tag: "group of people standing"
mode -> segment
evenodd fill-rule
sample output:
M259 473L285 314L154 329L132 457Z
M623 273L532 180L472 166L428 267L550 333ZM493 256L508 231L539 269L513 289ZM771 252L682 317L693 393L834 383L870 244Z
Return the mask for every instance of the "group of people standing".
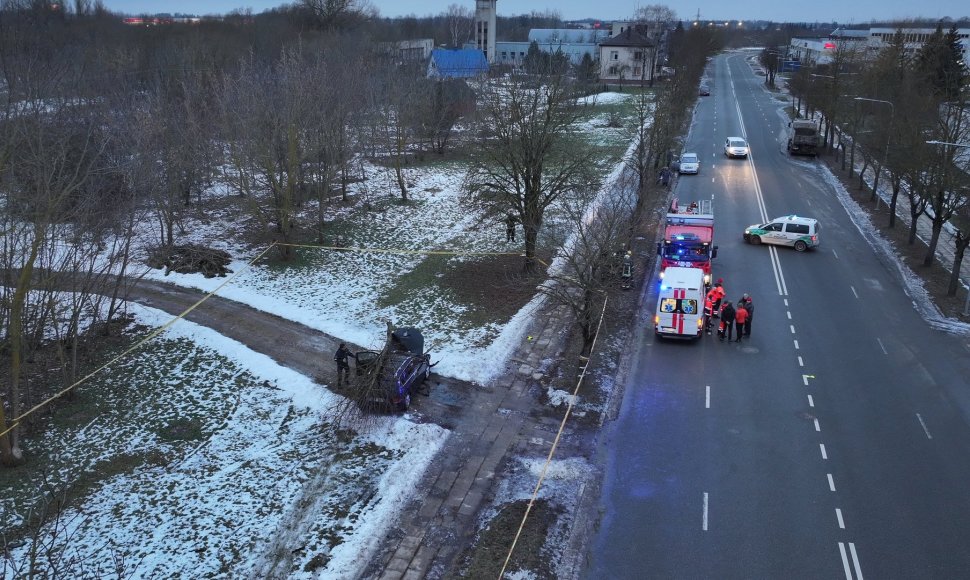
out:
M724 300L726 293L723 287L723 279L719 278L714 285L708 292L705 299L705 327L708 335L712 334L713 318L720 318L718 336L720 341L726 340L733 342L741 342L743 336L750 336L754 310L752 298L746 293L735 303Z

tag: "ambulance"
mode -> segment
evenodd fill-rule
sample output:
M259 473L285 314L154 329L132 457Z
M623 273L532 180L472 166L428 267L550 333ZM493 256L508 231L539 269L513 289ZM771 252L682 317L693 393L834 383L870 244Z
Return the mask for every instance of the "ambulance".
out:
M684 267L671 267L666 269L665 276L661 282L655 318L655 332L659 338L698 338L702 335L704 322L703 311L705 295L704 271L698 268Z

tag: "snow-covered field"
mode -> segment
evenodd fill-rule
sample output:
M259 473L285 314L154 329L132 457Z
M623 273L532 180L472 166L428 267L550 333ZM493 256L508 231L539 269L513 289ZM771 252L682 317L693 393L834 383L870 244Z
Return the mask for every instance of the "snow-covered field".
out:
M103 396L90 401L81 389L77 400L60 411L74 415L43 430L43 437L27 442L29 452L46 457L52 472L30 474L0 496L0 521L4 530L24 520L30 498L40 496L45 480L55 485L73 482L78 494L56 523L45 526L42 541L55 547L50 557L93 572L93 577L114 576L117 561L131 577L353 577L373 554L377 540L395 518L423 471L449 435L443 428L390 417L366 433L337 433L327 416L338 398L321 386L234 341L186 321L179 321L160 337L91 382ZM234 225L217 215L187 218L179 243L199 243L228 249L234 256L233 277L217 294L304 324L360 346L373 346L383 337L383 320L423 328L440 364L437 373L484 384L502 370L533 310L528 306L510 319L493 317L484 324L467 315L464 304L433 283L421 285L401 298L390 297L398 283L421 266L427 249L461 252L509 252L502 223L483 223L462 195L463 168L454 163L410 168L407 175L414 203L399 205L387 170L367 166L367 179L351 192L367 199L375 209L359 215L340 243L359 252L301 247L299 266L285 269L253 258L262 250L246 248L231 237ZM583 126L591 142L611 149L601 163L604 176L618 160L615 150L626 145L623 131L605 128L598 119ZM211 292L227 280L149 270L146 276ZM134 307L138 323L156 328L169 318L158 311ZM26 563L29 543L11 551L11 562ZM143 241L159 239L150 219L139 232ZM278 558L279 549L292 547L298 531L301 548ZM606 94L598 102L614 104L627 96ZM230 196L225 187L215 186L209 196ZM475 260L458 254L449 260ZM341 209L331 219L349 216ZM7 567L4 578L17 575Z

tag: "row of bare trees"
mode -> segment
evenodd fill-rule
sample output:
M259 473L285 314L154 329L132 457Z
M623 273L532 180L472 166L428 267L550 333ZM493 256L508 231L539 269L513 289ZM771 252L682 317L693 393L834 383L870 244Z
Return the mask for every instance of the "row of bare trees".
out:
M442 153L450 146L453 127L473 96L464 83L426 80L419 69L389 59L350 25L367 21L366 2L310 3L285 14L241 15L194 26L128 27L102 7L81 2L65 10L46 2L3 0L0 4L0 242L0 350L3 385L0 410L0 464L11 465L23 460L19 437L31 421L13 422L53 390L44 377L33 377L24 365L55 338L64 387L72 384L86 360L84 330L92 325L103 329L123 302L136 224L152 222L155 246L176 246L186 234L187 212L200 216L203 197L216 180L226 184L239 195L269 238L289 243L298 234L324 241L328 208L347 199L349 182L359 177L362 158L369 158L392 171L402 199L408 200L407 165L418 151ZM292 246L280 245L282 259L289 259ZM307 13L302 34L290 34Z
M949 221L961 229L955 241L955 258L949 288L950 296L957 292L961 264L968 237L964 219L953 219L970 209L970 98L966 88L970 73L963 61L961 44L956 29L945 30L939 26L919 50L913 52L908 47L902 30L898 30L886 47L875 53L852 41L838 40L831 64L799 69L790 82L797 113L809 116L817 115L822 121L825 146L841 150L843 169L849 156L848 171L854 171L857 154L861 156L860 188L864 184L866 172L871 170L874 202L881 179L888 177L890 213L888 227L895 227L900 195L908 208L909 245L917 241L917 222L925 214L931 221L931 234L922 264L928 266L934 263L941 232Z

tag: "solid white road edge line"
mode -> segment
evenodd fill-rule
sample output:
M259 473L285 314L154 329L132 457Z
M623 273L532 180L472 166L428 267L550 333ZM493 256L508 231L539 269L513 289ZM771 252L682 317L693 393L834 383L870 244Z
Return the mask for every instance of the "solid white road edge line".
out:
M843 542L839 542L838 544L843 564L845 575L847 580L852 580L851 570L846 551L845 547Z
M854 543L850 542L849 547L851 553L853 564L855 571L857 580L863 580L863 576L861 572L861 568L855 547Z

